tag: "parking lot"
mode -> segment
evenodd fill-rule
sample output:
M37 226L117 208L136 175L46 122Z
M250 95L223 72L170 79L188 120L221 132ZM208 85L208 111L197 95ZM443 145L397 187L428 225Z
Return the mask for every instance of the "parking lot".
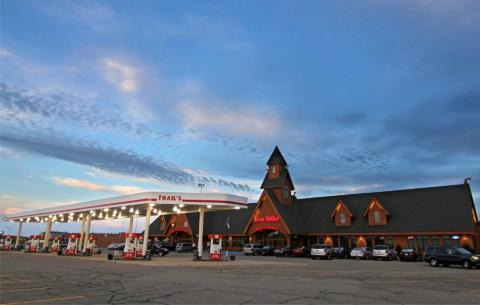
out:
M404 262L338 260L324 261L301 258L251 257L238 256L235 262L193 262L188 254L170 254L164 257L154 257L152 261L107 261L104 254L93 257L65 257L46 254L4 253L0 253L1 290L1 304L259 304L320 304L403 304L407 303L426 304L478 304L480 297L480 270L466 270L459 267L430 267L424 263Z

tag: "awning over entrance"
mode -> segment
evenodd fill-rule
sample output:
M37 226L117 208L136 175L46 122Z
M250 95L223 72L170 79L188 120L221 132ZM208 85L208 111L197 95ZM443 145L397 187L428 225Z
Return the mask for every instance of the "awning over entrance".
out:
M152 215L161 215L199 212L199 207L204 207L206 211L247 208L247 198L235 195L215 193L185 193L163 192L144 192L142 193L114 197L42 209L33 210L17 213L5 218L6 221L25 222L46 222L49 218L56 222L72 222L81 221L88 213L93 220L103 220L129 218L131 214L139 217L146 216L148 206L152 206Z

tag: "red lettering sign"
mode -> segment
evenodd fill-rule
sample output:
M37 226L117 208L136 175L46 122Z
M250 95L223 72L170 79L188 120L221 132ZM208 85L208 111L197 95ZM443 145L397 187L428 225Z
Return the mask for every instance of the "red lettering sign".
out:
M264 225L266 226L262 226L255 228L255 231L272 230L275 231L279 231L279 228L277 226L269 225Z
M266 216L264 217L255 217L254 220L255 223L262 222L276 222L280 221L280 217L278 216Z
M159 195L159 198L157 198L161 201L182 201L182 200L181 196L173 195Z

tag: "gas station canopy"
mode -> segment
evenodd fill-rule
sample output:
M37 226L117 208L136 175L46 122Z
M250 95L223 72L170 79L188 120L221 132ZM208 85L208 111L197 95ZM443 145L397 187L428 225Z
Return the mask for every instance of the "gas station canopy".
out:
M46 222L49 220L54 223L82 221L85 216L90 215L90 220L101 220L131 218L131 216L140 217L147 216L147 211L149 207L152 215L162 215L188 213L198 213L201 208L207 211L236 209L247 208L247 198L235 195L216 193L194 193L160 192L143 192L135 194L114 197L47 208L27 211L9 215L3 220L14 222Z

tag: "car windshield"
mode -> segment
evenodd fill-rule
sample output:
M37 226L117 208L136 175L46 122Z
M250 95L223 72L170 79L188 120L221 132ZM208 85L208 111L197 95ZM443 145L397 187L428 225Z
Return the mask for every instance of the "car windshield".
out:
M366 249L367 248L362 247L364 248L355 248L352 250L357 251L362 251Z
M381 245L375 246L375 249L378 250L384 250L388 249L387 246Z
M416 250L412 249L403 249L402 252L413 252Z
M324 244L314 244L313 246L312 244L312 249L322 249L328 247Z
M471 254L471 252L463 248L454 248L462 254Z

